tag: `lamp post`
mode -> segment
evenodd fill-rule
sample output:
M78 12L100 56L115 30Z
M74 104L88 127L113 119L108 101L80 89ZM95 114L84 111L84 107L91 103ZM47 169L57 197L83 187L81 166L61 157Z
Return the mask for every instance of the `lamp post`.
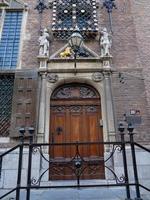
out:
M24 128L23 126L19 128L19 135L20 141L23 145L24 141L24 137L25 131L25 126Z
M76 73L76 63L77 53L79 52L80 48L83 44L83 39L82 35L81 35L79 30L77 26L76 28L70 37L68 41L69 44L71 48L74 52L74 61L75 75Z
M20 198L20 194L21 178L22 178L21 175L22 170L23 158L23 153L24 143L23 145L24 141L24 135L26 131L24 126L23 126L19 128L19 136L21 144L20 143L19 150L19 154L18 167L17 182L16 196L16 200L19 200Z
M29 133L30 137L29 135L30 141L30 145L33 141L33 135L35 131L34 127L29 127L28 129Z

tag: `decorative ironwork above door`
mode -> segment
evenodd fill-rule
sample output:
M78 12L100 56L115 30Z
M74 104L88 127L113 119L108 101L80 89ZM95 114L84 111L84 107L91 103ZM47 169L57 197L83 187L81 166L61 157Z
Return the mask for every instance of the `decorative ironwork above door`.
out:
M77 25L84 39L88 39L95 38L98 32L98 24L96 6L96 0L56 0L54 1L53 2L53 20L52 27L53 35L57 38L64 40L68 39L71 35L75 27Z
M80 99L78 98L84 99L95 98L99 98L99 95L98 94L94 89L87 85L65 85L61 87L60 87L57 89L55 91L52 95L52 98L50 99Z

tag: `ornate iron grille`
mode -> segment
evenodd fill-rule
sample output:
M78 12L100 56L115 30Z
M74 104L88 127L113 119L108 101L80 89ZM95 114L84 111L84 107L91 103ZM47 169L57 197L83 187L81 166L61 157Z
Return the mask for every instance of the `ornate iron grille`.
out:
M14 75L0 75L0 136L3 137L7 137L9 135L9 131L11 115L12 100L13 92L14 79Z
M94 0L55 0L53 3L53 20L52 27L53 35L57 38L64 40L68 39L71 35L76 25L77 25L84 39L88 39L95 38L98 32L98 24L96 6L96 1Z

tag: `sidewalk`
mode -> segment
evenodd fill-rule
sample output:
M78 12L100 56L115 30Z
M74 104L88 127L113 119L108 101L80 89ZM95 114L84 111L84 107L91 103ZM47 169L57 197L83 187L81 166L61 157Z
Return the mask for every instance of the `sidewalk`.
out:
M124 188L119 189L115 188L110 188L106 189L102 188L89 188L87 189L51 189L43 191L44 192L36 191L35 190L31 192L31 200L125 200L126 197L125 190ZM143 200L150 200L150 194L149 197L143 196ZM23 194L22 192L21 199L21 200L25 200L25 193ZM135 194L136 193L132 192L131 196L134 200L135 196Z

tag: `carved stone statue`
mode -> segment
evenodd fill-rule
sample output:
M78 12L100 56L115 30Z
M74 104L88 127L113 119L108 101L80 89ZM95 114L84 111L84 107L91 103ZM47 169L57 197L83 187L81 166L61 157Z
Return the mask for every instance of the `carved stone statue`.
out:
M111 40L109 37L110 36L106 28L103 28L103 30L101 32L100 44L101 50L101 57L106 56L110 56L110 50L112 41Z
M41 32L41 36L39 38L39 45L40 47L39 52L39 56L49 56L49 34L47 28L45 28L44 31Z

